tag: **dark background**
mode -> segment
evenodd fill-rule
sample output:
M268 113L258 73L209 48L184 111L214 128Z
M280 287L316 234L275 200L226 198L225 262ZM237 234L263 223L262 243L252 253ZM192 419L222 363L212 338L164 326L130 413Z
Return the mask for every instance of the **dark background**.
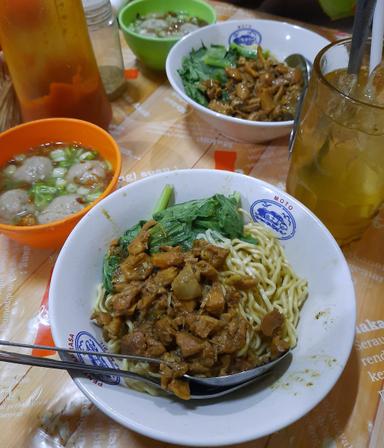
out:
M352 32L353 17L333 21L325 14L316 0L226 0L233 4L251 9L257 9L261 11L310 23L322 26L335 28L347 32Z

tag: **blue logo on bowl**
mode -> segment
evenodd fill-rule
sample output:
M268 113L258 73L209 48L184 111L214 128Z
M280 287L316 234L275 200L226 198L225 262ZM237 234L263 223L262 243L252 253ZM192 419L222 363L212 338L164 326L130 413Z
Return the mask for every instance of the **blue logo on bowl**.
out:
M283 205L273 200L267 199L261 199L254 202L251 206L250 211L251 215L255 221L262 222L276 232L279 240L286 240L291 238L295 235L296 229L296 222L291 212Z
M74 345L76 350L90 351L95 352L105 352L101 344L89 333L85 331L80 331L75 338ZM78 354L74 356L76 356L79 360L79 361L87 364L92 363L94 366L110 368L119 368L111 358L103 357L95 355L84 355ZM120 377L112 375L101 375L97 377L99 377L102 382L109 384L116 385L120 383Z
M252 28L240 28L230 34L229 39L229 44L234 43L244 46L260 45L262 40L262 36L260 32Z

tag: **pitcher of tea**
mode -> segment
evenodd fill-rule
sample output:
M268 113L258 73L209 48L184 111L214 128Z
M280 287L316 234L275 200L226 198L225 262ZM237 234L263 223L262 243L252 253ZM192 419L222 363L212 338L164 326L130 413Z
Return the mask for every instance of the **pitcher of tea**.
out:
M345 244L360 237L378 212L384 200L384 65L380 64L375 72L369 75L368 66L370 43L366 44L364 60L358 76L348 74L347 68L351 43L350 38L330 45L322 50L315 59L313 72L305 99L291 159L287 182L287 191L301 201L317 215L329 229L339 244Z

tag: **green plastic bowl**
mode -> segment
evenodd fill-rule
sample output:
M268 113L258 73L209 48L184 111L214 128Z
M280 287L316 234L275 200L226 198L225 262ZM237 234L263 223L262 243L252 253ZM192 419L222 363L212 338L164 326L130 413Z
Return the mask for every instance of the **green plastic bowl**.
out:
M150 13L165 13L171 11L176 12L181 11L186 12L205 21L208 25L216 22L216 12L210 5L200 0L136 0L126 5L119 13L119 23L125 39L130 48L139 60L149 68L157 70L165 70L165 64L168 53L172 47L181 37L161 38L149 37L138 34L129 29L129 25L136 20L137 14L144 15Z

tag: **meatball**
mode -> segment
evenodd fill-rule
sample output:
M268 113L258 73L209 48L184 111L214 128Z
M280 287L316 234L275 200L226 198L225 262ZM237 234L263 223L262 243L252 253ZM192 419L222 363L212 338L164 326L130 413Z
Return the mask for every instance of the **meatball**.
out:
M185 23L180 26L180 32L184 35L196 30L199 28L198 25L197 25L190 23Z
M46 223L62 219L71 214L73 214L81 210L85 206L77 201L79 196L75 194L66 195L57 197L42 211L38 217L38 222L41 224L46 224Z
M96 183L105 178L106 174L106 169L104 163L100 161L87 161L82 163L78 163L72 166L69 170L66 176L66 180L69 182L73 182L88 186L90 186Z
M14 180L31 184L37 181L41 181L46 179L51 176L53 168L51 160L49 158L41 156L33 156L29 158L26 158L22 165L18 167L13 175Z
M14 223L17 218L22 216L28 214L34 213L34 206L30 201L29 196L27 192L21 189L14 189L5 192L0 195L0 219L4 222L10 224Z
M153 34L155 35L160 31L166 30L168 26L166 21L162 19L152 18L151 19L147 19L142 22L140 26L140 31L138 31L142 34Z

